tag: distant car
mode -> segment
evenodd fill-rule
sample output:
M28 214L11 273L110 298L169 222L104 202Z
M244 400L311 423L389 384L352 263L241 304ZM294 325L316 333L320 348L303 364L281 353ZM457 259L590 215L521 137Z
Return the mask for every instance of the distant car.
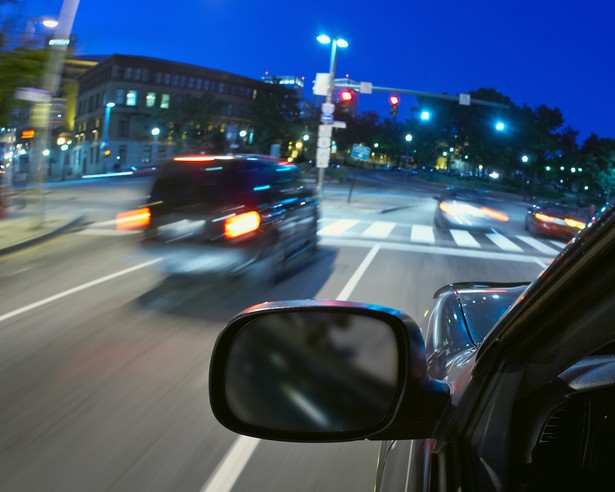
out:
M472 189L449 187L439 196L433 196L438 201L434 216L434 224L436 228L440 229L463 228L461 229L474 228L481 229L486 228L490 228L499 223L509 221L508 215L500 211L494 209L486 204L486 200L483 192Z
M286 261L306 251L313 251L317 245L317 229L319 217L319 199L315 191L300 181L297 167L281 160L267 157L241 156L184 155L176 157L162 165L157 174L148 201L143 208L118 218L118 224L130 224L132 220L143 221L144 233L142 244L145 249L163 258L165 269L172 274L198 274L237 275L250 272L260 279L275 278L283 269Z
M557 237L565 239L569 239L576 236L583 229L584 229L590 218L587 210L564 205L545 202L538 202L529 208L525 220L525 229L533 235L541 235Z

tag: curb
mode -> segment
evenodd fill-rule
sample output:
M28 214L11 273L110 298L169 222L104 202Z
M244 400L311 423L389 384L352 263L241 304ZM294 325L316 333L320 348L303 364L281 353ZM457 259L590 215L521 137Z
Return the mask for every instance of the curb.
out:
M0 256L4 256L11 253L24 249L49 240L64 233L77 226L81 223L86 216L82 214L52 230L38 235L24 241L8 246L0 248Z

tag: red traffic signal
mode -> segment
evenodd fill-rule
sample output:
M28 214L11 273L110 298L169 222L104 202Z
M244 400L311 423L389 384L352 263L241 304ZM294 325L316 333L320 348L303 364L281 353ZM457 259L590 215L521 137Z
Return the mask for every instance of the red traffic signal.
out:
M389 97L390 107L390 112L392 116L397 116L398 108L398 107L400 100L398 96L393 95Z
M348 91L343 91L341 94L341 100L344 102L350 102L353 98L352 92Z

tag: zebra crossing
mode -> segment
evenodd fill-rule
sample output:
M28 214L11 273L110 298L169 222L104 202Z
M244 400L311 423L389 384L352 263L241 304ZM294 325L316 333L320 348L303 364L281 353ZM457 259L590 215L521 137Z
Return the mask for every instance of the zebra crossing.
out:
M349 219L322 219L320 222L319 237L349 237L373 240L396 241L408 242L425 245L435 245L468 249L482 249L500 251L508 253L524 253L556 256L566 243L562 241L549 239L538 239L528 235L518 234L505 235L494 230L487 232L462 230L462 229L439 230L430 225L404 224L386 221L378 221L372 222Z

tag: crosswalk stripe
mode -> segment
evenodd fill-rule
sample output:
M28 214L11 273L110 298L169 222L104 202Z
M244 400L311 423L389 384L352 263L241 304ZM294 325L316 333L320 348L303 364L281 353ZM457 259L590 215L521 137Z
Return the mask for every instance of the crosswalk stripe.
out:
M362 233L362 237L374 238L378 238L383 239L389 236L394 228L396 224L393 222L377 221L372 224Z
M490 233L485 236L490 239L493 243L501 249L505 251L514 252L523 252L522 248L517 245L504 236L500 234L496 233Z
M528 236L522 235L518 235L517 238L524 242L528 244L539 251L548 254L556 255L559 251L534 238Z
M480 248L481 246L479 243L468 231L456 229L452 229L448 232L450 232L456 244L461 247Z
M411 232L411 242L417 242L433 244L435 243L435 238L432 226L417 225L413 225Z
M360 221L357 220L338 220L333 223L326 226L320 229L319 233L323 235L341 235Z
M562 241L554 240L549 240L550 242L561 249L565 247L567 243Z

